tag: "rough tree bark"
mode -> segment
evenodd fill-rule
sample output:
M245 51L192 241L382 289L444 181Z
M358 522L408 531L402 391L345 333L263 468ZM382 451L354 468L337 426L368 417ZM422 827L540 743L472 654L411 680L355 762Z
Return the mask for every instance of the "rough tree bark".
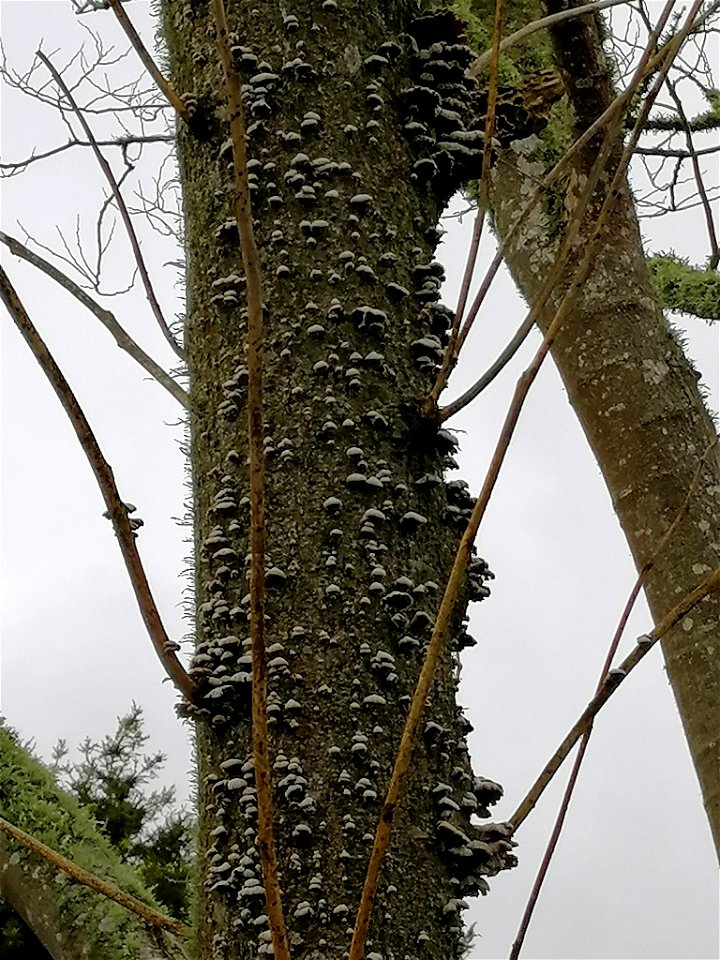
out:
M717 434L698 386L698 377L664 316L651 286L630 191L626 186L611 216L600 254L575 310L560 334L552 353L570 400L598 462L638 569L649 559L684 500L701 457ZM720 849L720 595L712 594L662 644L667 670L700 784L716 848ZM720 561L720 458L717 447L706 464L683 526L647 577L646 593L655 622ZM585 130L610 102L612 89L597 22L592 17L567 22L552 31L554 49L573 113L576 134ZM558 215L564 204L555 197L553 204L538 209L507 247L507 261L522 293L531 304L556 256L562 228ZM528 193L548 169L546 145L535 136L507 147L495 169L493 207L499 236L506 235L515 214L524 207ZM595 156L595 143L581 154L565 184L568 191L586 178ZM558 303L575 265L572 259L553 302ZM540 321L543 328L553 316L548 308ZM597 206L589 214L585 236L592 226Z
M418 415L447 335L449 312L438 303L442 268L432 258L442 206L479 163L481 136L463 127L472 84L463 74L471 58L452 15L419 19L414 2L306 2L260 10L245 2L226 3L236 62L247 88L246 107L256 235L265 279L265 311L269 692L281 884L294 958L339 958L346 952L377 818L424 648L471 502L463 483L443 481L456 440ZM199 957L238 960L270 952L255 837L256 802L249 748L250 666L246 620L248 535L244 281L232 208L233 184L225 95L207 3L165 3L164 18L172 81L198 103L192 123L178 137L185 208L188 296L185 341L190 375L191 437L196 554L197 651L190 671L205 693L199 720L201 889L198 919ZM486 890L485 876L513 861L503 830L470 825L501 792L495 784L472 776L465 739L467 726L455 702L455 652L469 642L462 624L466 601L486 595L487 566L477 558L471 567L451 643L440 667L377 899L367 956L375 958L457 957L461 950L463 897Z

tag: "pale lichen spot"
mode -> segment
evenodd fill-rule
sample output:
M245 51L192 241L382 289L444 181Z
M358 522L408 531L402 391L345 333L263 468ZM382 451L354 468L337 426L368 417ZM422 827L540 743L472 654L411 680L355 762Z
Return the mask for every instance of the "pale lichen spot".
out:
M644 376L645 382L657 385L669 374L669 368L666 362L662 360L644 359L642 364L645 371Z

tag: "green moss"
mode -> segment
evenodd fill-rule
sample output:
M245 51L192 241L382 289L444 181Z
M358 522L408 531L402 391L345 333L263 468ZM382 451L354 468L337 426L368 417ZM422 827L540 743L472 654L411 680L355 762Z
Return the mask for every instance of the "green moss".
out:
M88 813L69 795L58 789L50 772L24 748L11 730L0 726L0 805L4 818L72 860L76 865L103 877L144 902L156 906L153 899L130 868L121 864L108 841L100 835ZM108 960L137 960L144 937L141 924L124 909L62 875L53 867L17 845L13 854L21 862L31 862L52 889L61 928L68 931L82 927L84 941L95 951L88 956L103 956Z
M716 271L693 267L687 262L670 253L657 256L648 260L648 265L658 296L666 309L682 312L711 321L720 320L720 276Z

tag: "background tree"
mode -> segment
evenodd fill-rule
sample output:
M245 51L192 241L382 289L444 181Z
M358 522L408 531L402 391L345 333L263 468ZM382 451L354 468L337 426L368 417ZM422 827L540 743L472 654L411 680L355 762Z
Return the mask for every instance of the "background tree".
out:
M303 238L303 243L304 241L308 238ZM358 218L358 223L360 222ZM313 239L311 236L310 239ZM368 202L370 201L366 201L364 202ZM374 81L369 81L372 82ZM361 194L360 196L362 196ZM305 252L307 252L306 250ZM209 83L209 80L208 81ZM368 375L369 377L369 374Z

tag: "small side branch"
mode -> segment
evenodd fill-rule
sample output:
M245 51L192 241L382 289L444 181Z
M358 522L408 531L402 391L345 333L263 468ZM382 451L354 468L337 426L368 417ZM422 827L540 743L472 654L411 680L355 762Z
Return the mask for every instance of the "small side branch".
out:
M40 153L34 153L22 160L11 162L0 162L0 171L6 170L10 173L0 175L7 178L22 172L33 163L43 160L75 147L92 147L91 142L75 139ZM168 134L149 134L134 136L130 135L108 140L96 140L97 146L118 147L125 155L130 145L161 142L166 143L173 143L175 139L174 135Z
M191 935L191 928L182 922L161 913L135 897L125 892L115 885L80 867L64 856L0 816L0 830L32 853L41 857L75 881L93 890L137 915L145 922L155 927L167 930L184 937Z
M137 548L126 509L120 497L111 467L104 458L90 426L72 390L27 313L4 269L0 265L0 296L7 307L15 323L52 386L70 420L98 483L115 531L142 617L156 652L168 676L186 699L192 700L197 689L174 652L174 646L167 635L148 583Z
M85 118L67 86L59 73L45 54L38 49L37 56L44 63L63 92L83 129L109 185L127 232L133 252L152 311L166 339L173 350L183 360L184 352L173 336L166 322L156 296L140 249L140 245L129 213L110 166L103 155Z
M158 68L134 27L120 0L108 0L108 4L113 11L144 66L158 87L183 121L188 122L191 114L185 102L177 93Z
M254 235L247 166L245 125L240 83L233 61L229 40L229 32L223 0L212 0L218 51L226 83L235 178L234 212L238 229L246 286L248 325L247 359L248 373L248 425L251 529L250 606L250 626L252 657L252 731L254 770L258 805L258 847L262 870L265 898L275 960L291 960L282 903L273 827L272 790L267 713L267 673L264 630L265 610L265 589L264 576L266 535L265 522L264 423L263 400L263 294L260 261Z
M119 347L127 352L138 364L170 393L183 407L188 408L189 403L186 391L149 356L124 329L111 311L104 308L84 290L63 272L16 239L0 230L0 242L6 245L11 252L32 264L54 280L74 297L96 317L111 334Z

